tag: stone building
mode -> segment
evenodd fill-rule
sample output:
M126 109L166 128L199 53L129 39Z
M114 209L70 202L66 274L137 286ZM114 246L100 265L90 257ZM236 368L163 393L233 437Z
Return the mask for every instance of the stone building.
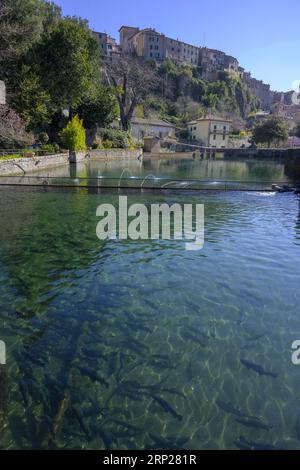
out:
M126 54L135 53L138 57L142 57L147 60L154 59L158 61L161 61L169 58L175 61L187 64L198 65L199 59L199 52L200 48L181 41L169 38L152 28L141 29L133 27L123 26L119 29L120 35L120 46L122 53Z
M220 71L226 71L237 76L241 76L242 70L244 69L240 68L238 60L235 58L226 54L222 51L212 49L206 48L199 48L199 64L202 69L202 74L203 78L210 79L215 79L218 77L213 73Z
M207 147L224 148L228 147L229 135L232 121L227 119L210 117L208 118L202 118L188 123L188 130L190 139L196 142L200 142Z
M0 105L5 105L6 103L6 87L4 82L2 81L0 81Z
M239 75L239 63L237 59L231 56L225 55L224 71L225 70L229 72L232 73Z
M220 71L224 70L225 64L225 58L226 54L221 51L213 49L209 49L205 47L206 48L200 48L199 55L199 64L202 69L202 74L204 78L210 78L210 74L216 71Z
M175 135L175 126L167 121L158 119L154 119L148 118L150 119L138 118L134 117L131 122L131 131L132 135L136 140L141 141L146 137L157 137L161 139L169 137L174 139Z
M109 61L117 60L120 55L120 48L116 40L107 34L106 33L98 32L93 32L93 34L99 45L101 56L104 60L111 60Z

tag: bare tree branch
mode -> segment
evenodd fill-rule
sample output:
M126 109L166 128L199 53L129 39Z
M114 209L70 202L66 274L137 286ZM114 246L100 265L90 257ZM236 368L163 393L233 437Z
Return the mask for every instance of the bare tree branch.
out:
M118 62L110 64L105 64L105 75L107 80L107 84L114 87L120 110L120 117L123 130L128 131L136 106L144 101L148 94L158 86L159 79L151 67L144 62L134 57L123 57Z

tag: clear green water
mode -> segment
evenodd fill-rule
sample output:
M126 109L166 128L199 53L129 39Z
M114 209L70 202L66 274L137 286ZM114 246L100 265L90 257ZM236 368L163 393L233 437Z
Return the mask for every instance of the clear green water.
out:
M95 160L91 160L86 163L81 163L67 167L58 167L57 169L43 170L40 172L34 172L33 175L48 175L62 177L80 177L85 178L102 176L115 178L119 179L120 177L127 178L134 176L143 178L147 176L152 176L180 179L228 180L243 181L260 181L283 182L291 181L285 166L282 162L254 160L203 160L188 158L159 158L154 157L147 158L142 161L135 160L121 161L120 160L103 162Z
M205 203L205 248L199 252L186 252L181 241L102 242L96 238L96 207L103 202L117 202L119 193L115 191L98 194L84 190L25 190L13 188L0 191L1 230L0 235L0 338L7 343L7 365L0 368L0 446L6 449L56 448L61 449L141 449L145 448L236 449L239 437L263 446L300 449L298 415L300 411L300 367L293 366L291 360L291 343L300 337L299 307L300 303L299 279L300 229L299 199L293 194L232 193L199 193L129 194L129 202ZM272 426L269 430L252 428L238 422L242 418L225 408L223 401L241 413L260 418L259 422ZM240 359L246 359L278 374L277 378L261 375L243 365Z

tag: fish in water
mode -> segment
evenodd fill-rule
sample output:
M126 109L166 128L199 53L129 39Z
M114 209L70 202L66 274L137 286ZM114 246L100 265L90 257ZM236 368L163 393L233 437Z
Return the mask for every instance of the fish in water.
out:
M176 368L178 364L176 364L172 363L172 361L170 357L162 355L153 355L149 363L154 367L156 367L160 369L176 369Z
M273 451L280 450L284 450L282 449L277 447L269 444L264 444L252 442L247 440L242 436L240 436L240 438L236 441L235 442L236 447L242 450L247 450L262 451L275 450Z
M244 359L241 359L240 361L242 365L243 365L248 369L255 371L257 373L262 376L266 376L274 378L276 378L278 377L278 373L276 373L269 371L266 370L261 366Z
M45 410L50 410L50 406L48 397L42 387L40 387L38 383L32 379L28 379L27 383L29 392L35 402L38 403L43 404L45 408Z
M300 411L298 412L297 421L297 438L300 442Z
M224 411L225 411L230 414L231 414L244 418L248 417L248 415L235 408L230 404L218 399L217 401L216 399L216 404Z
M160 436L158 436L152 433L149 433L149 436L154 443L155 443L155 447L156 449L167 450L178 450L184 446L189 440L189 437L170 438L168 437L164 438Z
M180 335L182 338L183 339L189 340L199 345L204 348L206 347L206 346L203 341L203 337L199 337L199 335L195 334L187 329L181 329L180 331Z
M103 442L105 446L106 450L111 450L113 445L116 444L117 444L117 440L115 436L113 436L107 429L106 431L102 425L92 425L92 432L97 435L99 435Z
M240 418L236 420L238 423L251 428L260 429L267 431L271 430L273 427L271 424L261 421L260 418L250 417L243 417L245 418Z
M84 417L83 413L80 407L76 405L73 405L71 409L80 426L81 429L85 434L90 441L90 432L86 424L85 425Z
M90 357L88 358L102 359L106 361L107 360L107 356L104 355L103 351L98 350L90 347L84 347L82 350L83 355Z
M172 415L172 416L180 421L182 421L183 417L176 412L168 402L162 398L156 395L152 395L153 400L157 402L164 410L166 412Z
M45 362L43 361L41 357L39 357L33 353L27 350L25 350L24 352L23 350L23 355L28 361L33 363L37 366L39 367L43 367L45 366Z
M133 425L122 420L117 418L111 417L109 420L128 430L129 430L133 431L137 433L137 432L141 433L142 431L143 430L139 427Z
M165 392L173 395L176 395L184 399L186 399L187 398L185 394L182 392L173 388L165 388L161 389L161 392Z
M77 366L77 367L83 375L85 375L91 379L93 381L97 381L102 385L103 385L107 388L109 388L109 384L108 383L102 375L100 375L98 371L94 371L94 370L88 367Z
M21 379L19 382L19 386L20 390L23 400L24 404L26 408L29 406L29 392L27 384L25 380Z

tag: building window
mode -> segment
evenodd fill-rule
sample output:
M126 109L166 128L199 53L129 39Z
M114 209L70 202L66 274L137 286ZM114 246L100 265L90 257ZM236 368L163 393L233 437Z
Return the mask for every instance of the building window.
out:
M154 49L153 48L153 45L150 45L150 50Z
M193 128L191 127L190 129L192 133L193 129Z
M216 140L216 134L213 135L213 140Z
M198 127L194 127L194 130L198 129L196 128Z
M152 51L150 54L150 57L153 57Z
M217 126L215 124L214 126L214 130L216 131L217 130Z
M159 50L159 46L157 45L155 45L155 50Z
M226 136L224 132L223 137L223 139L224 141Z

